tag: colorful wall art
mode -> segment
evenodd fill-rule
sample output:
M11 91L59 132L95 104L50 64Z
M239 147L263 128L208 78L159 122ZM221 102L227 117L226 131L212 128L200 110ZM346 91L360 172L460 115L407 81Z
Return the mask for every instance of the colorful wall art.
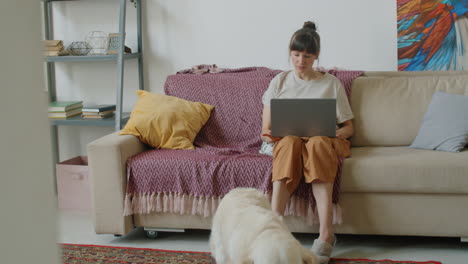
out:
M440 70L468 70L468 0L397 0L398 49L398 70L403 71Z

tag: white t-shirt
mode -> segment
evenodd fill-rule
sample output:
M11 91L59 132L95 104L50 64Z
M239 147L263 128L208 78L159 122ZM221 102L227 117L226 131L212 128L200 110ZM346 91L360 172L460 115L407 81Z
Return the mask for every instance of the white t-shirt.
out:
M263 105L270 105L270 100L274 98L331 98L336 99L337 124L340 124L346 121L354 118L353 114L351 110L345 90L340 81L334 76L326 72L320 79L314 80L306 80L300 79L294 71L287 71L279 74L272 79L268 88L265 92L262 98Z

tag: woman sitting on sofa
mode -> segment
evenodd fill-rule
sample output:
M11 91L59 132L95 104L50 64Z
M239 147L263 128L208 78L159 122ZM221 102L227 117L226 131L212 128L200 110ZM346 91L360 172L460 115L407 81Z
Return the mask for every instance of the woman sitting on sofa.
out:
M336 239L332 229L332 198L333 186L338 166L338 157L346 157L350 155L350 143L347 139L353 135L354 131L352 121L353 115L344 89L340 81L332 75L314 70L313 65L320 52L320 38L313 22L307 21L303 27L295 32L290 40L289 51L294 70L280 73L272 80L262 99L264 106L263 110L262 133L261 137L264 143L274 144L273 151L273 166L272 179L273 183L272 208L278 215L283 215L290 196L297 187L303 176L306 183L312 183L313 194L316 201L320 224L319 237L314 242L312 250L319 257L320 263L328 263ZM337 103L337 121L338 127L335 138L317 136L309 138L289 136L280 139L271 137L271 129L270 102L274 98L335 98Z

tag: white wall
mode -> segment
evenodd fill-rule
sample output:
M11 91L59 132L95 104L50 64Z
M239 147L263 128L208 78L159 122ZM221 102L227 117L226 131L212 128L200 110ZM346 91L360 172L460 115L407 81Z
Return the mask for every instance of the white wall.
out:
M2 37L0 44L2 55L0 62L0 118L1 122L0 137L0 166L1 170L0 197L0 263L31 263L59 263L58 248L56 242L56 217L55 213L56 201L54 196L52 176L52 161L50 145L50 129L47 116L47 96L44 92L42 64L40 25L40 1L34 0L23 0L19 1L3 1L0 10L0 30Z
M396 0L362 0L358 1L340 0L325 1L321 0L293 0L289 1L269 0L143 0L145 86L152 92L162 93L162 87L167 76L177 71L198 64L216 64L221 67L264 66L279 69L286 69L290 67L287 48L290 37L307 20L315 21L322 39L322 49L319 66L366 70L397 70ZM56 38L63 39L66 43L84 39L87 33L94 30L109 32L117 32L118 0L95 1L91 0L83 0L75 2L55 3L55 12ZM57 64L59 99L82 99L90 103L95 102L112 103L115 99L114 87L116 83L115 64L108 62L91 63ZM113 128L91 128L63 127L59 130L62 141L61 148L62 157L71 157L85 152L85 145L91 140L111 132ZM127 68L124 110L130 111L136 100L135 90L137 86L136 61L126 63ZM128 14L127 45L136 50L136 41L135 10L128 4Z

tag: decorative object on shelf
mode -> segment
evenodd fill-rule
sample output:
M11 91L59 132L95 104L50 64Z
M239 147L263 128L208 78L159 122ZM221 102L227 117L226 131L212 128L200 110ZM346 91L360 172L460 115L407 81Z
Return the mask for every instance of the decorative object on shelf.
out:
M92 48L88 55L102 55L106 54L107 45L108 37L106 33L102 31L91 31L86 37L86 41Z
M82 41L78 41L76 42L72 42L68 47L68 49L72 55L78 56L82 56L86 55L90 52L92 48L91 47L87 42Z
M108 36L108 43L107 50L107 54L117 54L120 45L119 44L119 33L110 33Z
M119 33L111 33L108 35L107 54L111 55L114 54L118 54L119 48L120 48L119 41ZM129 47L125 46L124 49L124 53L132 53L131 49Z

